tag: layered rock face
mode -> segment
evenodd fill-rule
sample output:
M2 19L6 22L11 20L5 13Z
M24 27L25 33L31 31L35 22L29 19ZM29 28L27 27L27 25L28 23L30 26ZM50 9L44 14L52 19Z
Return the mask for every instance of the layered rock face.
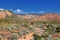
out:
M45 14L40 16L36 19L43 20L60 20L60 15L58 14Z
M48 14L36 15L25 15L21 16L23 15L18 15L18 17L22 18L20 19L29 20L36 20L34 21L38 20L42 21L43 19L43 21L46 20L60 20L60 15L59 14L47 13Z
M6 10L0 10L0 18L2 19L6 17L7 16L11 16L12 14L10 11Z

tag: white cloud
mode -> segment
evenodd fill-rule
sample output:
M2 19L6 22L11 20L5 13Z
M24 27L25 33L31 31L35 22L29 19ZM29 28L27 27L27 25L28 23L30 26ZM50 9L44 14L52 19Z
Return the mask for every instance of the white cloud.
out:
M44 11L39 11L39 13L44 13Z
M16 10L18 13L21 12L23 11L19 9Z
M19 13L23 12L23 10L17 9L16 10L12 10L14 11L12 12Z
M14 10L15 9L9 9L12 11L16 14L26 14L33 13L31 14L35 13L36 14L45 13L45 11L40 11L36 12L34 11L30 12L26 12L23 10L18 9Z
M29 13L22 10L18 9L14 10L15 9L9 9L16 14L27 14Z
M6 9L0 8L0 10L4 10Z

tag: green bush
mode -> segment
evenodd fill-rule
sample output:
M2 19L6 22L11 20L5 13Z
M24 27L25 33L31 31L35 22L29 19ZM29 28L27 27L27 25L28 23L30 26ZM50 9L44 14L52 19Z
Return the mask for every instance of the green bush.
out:
M60 32L60 27L57 27L56 30L56 32Z
M43 36L34 35L34 40L44 40Z

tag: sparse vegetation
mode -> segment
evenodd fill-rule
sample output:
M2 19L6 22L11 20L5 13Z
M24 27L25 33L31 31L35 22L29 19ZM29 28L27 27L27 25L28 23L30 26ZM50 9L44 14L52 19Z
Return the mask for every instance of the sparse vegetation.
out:
M7 40L16 40L20 37L28 34L32 32L33 32L34 38L34 40L46 40L47 38L47 40L51 39L52 40L52 35L56 33L59 33L60 31L60 21L58 19L57 21L55 20L49 21L51 20L47 21L46 20L42 21L44 20L40 21L41 20L36 21L32 20L34 21L28 20L23 20L19 18L15 15L10 17L8 15L6 18L2 19L0 19L0 39L6 37L9 39ZM59 40L59 38L58 38L54 40ZM9 38L9 36L10 36L10 37Z

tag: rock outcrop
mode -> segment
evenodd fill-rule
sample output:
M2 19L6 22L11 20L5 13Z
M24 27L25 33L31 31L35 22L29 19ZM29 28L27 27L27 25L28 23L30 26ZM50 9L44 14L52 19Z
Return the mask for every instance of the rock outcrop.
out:
M6 17L7 16L11 16L12 14L10 11L6 10L0 10L0 19L2 19Z

